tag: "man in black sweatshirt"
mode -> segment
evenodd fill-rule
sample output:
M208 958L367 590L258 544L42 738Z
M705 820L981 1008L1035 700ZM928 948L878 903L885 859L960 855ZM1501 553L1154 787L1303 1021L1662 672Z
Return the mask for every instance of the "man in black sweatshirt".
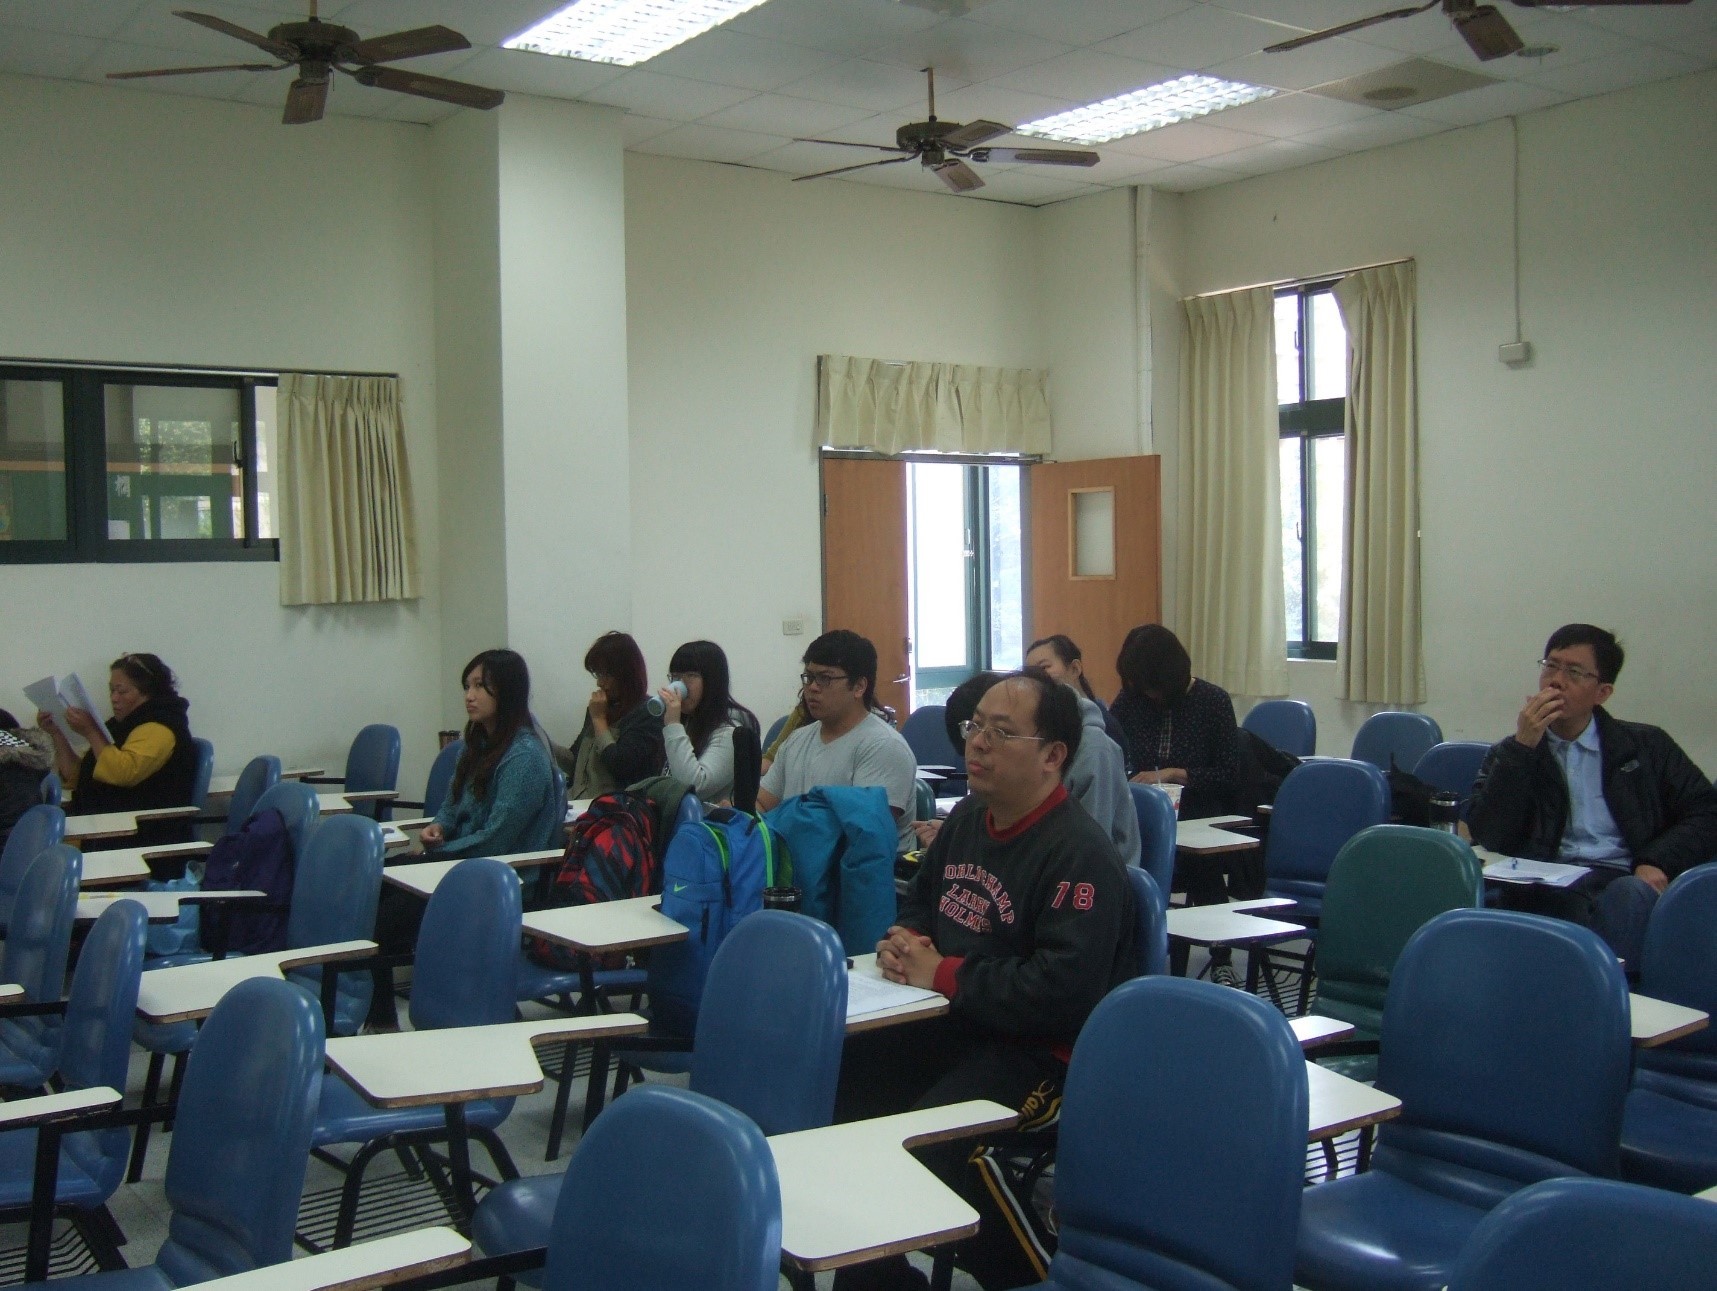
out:
M958 806L934 840L901 904L897 924L878 945L878 966L890 980L936 990L951 1000L946 1018L861 1034L848 1041L836 1118L843 1121L984 1097L1021 1110L1021 1129L1042 1129L1056 1122L1070 1049L1089 1013L1111 988L1135 974L1134 911L1121 860L1107 834L1065 790L1061 777L1078 747L1082 720L1073 693L1035 669L1005 676L984 695L964 731L972 795ZM958 1250L957 1260L987 1291L1042 1281L1053 1244L1027 1196L1016 1198L993 1155L968 1140L923 1151L925 1162L980 1211L980 1232ZM923 1286L922 1276L899 1257L839 1272L838 1291ZM860 1186L888 1187L879 1179Z

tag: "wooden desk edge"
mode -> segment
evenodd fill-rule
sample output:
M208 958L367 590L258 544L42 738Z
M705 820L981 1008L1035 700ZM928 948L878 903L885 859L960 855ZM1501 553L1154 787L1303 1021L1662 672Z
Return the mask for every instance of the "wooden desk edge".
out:
M678 933L666 933L624 941L605 941L592 945L582 944L568 937L543 930L524 923L523 932L586 954L606 954L677 943L689 938L689 929L682 927Z
M358 1275L342 1281L317 1284L316 1291L364 1291L368 1289L389 1286L414 1278L435 1274L467 1264L471 1262L471 1249L468 1245L464 1250L403 1265L381 1272L365 1275Z
M1330 1140L1350 1132L1394 1119L1401 1114L1402 1108L1399 1103L1395 1106L1356 1117L1314 1130L1308 1126L1308 1144Z
M304 958L282 958L276 961L277 971L283 975L299 968L312 967L327 963L343 962L371 957L380 949L377 942L365 940L357 940L346 949L332 953L311 948L304 948L310 953Z
M1655 1048L1705 1029L1709 1024L1709 1018L1700 1018L1668 1031L1635 1041L1635 1046L1639 1048Z
M963 1138L975 1137L997 1130L1011 1129L1017 1127L1020 1117L1016 1112L984 1121L964 1124L944 1130L932 1131L902 1139L902 1147L908 1150Z
M979 1223L975 1218L971 1223L938 1231L932 1234L831 1256L815 1257L803 1257L796 1255L783 1246L781 1253L783 1262L810 1273L821 1272L937 1246L974 1236L978 1232Z

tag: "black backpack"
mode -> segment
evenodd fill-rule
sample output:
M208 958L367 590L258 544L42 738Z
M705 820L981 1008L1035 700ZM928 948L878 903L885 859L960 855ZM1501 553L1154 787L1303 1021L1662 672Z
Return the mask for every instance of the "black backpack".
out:
M226 951L253 954L286 949L288 923L295 871L291 837L282 814L271 808L254 814L239 832L223 836L215 844L208 857L202 883L203 891L261 890L267 893L267 903L247 904L223 914ZM208 930L215 920L206 920L204 927Z
M1234 810L1252 816L1259 805L1273 803L1282 782L1301 763L1301 759L1276 748L1250 730L1240 728L1241 773L1239 778L1238 797Z

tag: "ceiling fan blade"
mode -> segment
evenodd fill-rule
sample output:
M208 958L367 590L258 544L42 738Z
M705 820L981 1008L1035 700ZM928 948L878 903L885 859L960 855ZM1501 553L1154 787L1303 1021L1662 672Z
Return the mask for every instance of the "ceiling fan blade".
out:
M324 115L329 89L329 80L308 81L301 78L294 81L288 94L282 119L284 124L293 125L313 122L321 119Z
M960 150L972 148L994 138L1010 133L1013 127L996 122L984 120L976 120L956 129L942 138L941 143L946 148Z
M796 182L832 176L869 168L899 163L910 159L910 154L833 169L802 176L795 176L792 182Z
M1377 14L1328 28L1265 47L1263 52L1287 52L1317 42L1390 21L1419 14L1437 6L1441 0L1430 0L1426 3Z
M462 34L443 25L433 25L363 40L349 49L348 56L351 61L368 64L387 62L439 53L451 52L471 48L470 43Z
M937 175L952 192L959 193L969 192L984 186L984 180L964 162L958 159L951 159L931 167Z
M505 92L401 69L365 66L349 73L362 84L373 87L485 110L497 107L505 100Z
M1450 15L1459 33L1480 60L1489 61L1517 53L1524 48L1524 42L1498 9L1489 4L1468 10L1457 10Z
M291 46L238 26L219 17L187 10L174 10L174 15L248 43L286 62L295 62L299 52Z
M271 64L251 63L229 65L170 68L125 72L115 72L106 74L106 78L120 80L229 71L272 71L291 64Z
M796 137L791 141L832 146L864 148L895 153L906 153L910 156L910 150L903 149L893 146L813 138L802 138Z
M1089 167L1100 162L1100 155L1095 151L1051 149L1023 148L980 148L972 151L970 157L973 161L1074 166Z

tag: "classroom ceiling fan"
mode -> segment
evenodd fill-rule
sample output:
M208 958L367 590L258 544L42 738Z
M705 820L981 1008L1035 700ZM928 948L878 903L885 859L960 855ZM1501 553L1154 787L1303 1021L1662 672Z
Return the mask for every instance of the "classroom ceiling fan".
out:
M282 121L290 126L322 119L335 70L368 86L480 109L491 109L503 103L504 92L385 65L405 59L471 48L465 36L442 25L428 26L365 39L348 27L319 21L316 0L310 0L307 20L276 25L265 36L209 14L175 9L174 15L264 50L277 61L108 73L110 79L132 79L228 71L272 71L294 66L298 73L288 92Z
M1488 61L1521 52L1526 46L1514 28L1494 5L1480 5L1471 0L1428 0L1424 3L1372 15L1265 47L1265 52L1284 52L1397 19L1413 16L1440 7L1479 60ZM1577 0L1578 6L1633 6L1685 4L1691 0ZM1510 0L1517 8L1572 8L1566 0Z
M1083 150L1040 148L989 147L986 141L1011 133L1014 127L982 119L966 124L942 121L935 115L934 68L927 68L929 105L927 120L905 124L898 129L894 146L819 139L795 139L802 142L871 149L898 154L887 158L795 177L794 183L918 159L923 167L932 171L952 192L965 193L983 187L985 182L966 162L995 162L1090 167L1100 160L1098 152Z

